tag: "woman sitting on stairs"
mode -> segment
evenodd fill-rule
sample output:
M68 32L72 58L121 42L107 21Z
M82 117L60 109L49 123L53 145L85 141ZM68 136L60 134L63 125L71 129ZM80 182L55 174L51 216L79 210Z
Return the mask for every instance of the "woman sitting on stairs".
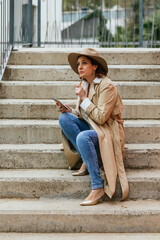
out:
M128 196L129 189L123 162L124 148L124 136L123 121L121 115L123 108L122 101L118 92L111 80L107 77L108 67L106 62L96 50L89 48L77 53L69 53L68 60L71 67L80 77L82 83L76 85L75 92L78 97L76 109L73 109L67 105L68 110L64 109L62 106L57 104L61 113L59 120L60 127L67 138L73 145L81 157L83 162L79 170L73 173L73 176L81 176L89 173L91 180L92 190L88 197L80 204L84 206L97 204L102 197L106 194L111 198L115 192L116 187L117 175L119 176L119 179L122 190L122 201ZM102 180L100 173L98 157L100 154L105 174L105 178Z

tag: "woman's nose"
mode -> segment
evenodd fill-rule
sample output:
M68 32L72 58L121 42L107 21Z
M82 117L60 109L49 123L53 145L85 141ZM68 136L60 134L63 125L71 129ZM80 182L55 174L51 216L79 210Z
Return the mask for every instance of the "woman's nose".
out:
M82 68L82 64L79 64L78 68L81 69Z

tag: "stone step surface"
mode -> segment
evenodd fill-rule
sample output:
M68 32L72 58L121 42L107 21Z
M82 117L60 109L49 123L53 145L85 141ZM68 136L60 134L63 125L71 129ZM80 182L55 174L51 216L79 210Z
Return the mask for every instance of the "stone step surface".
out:
M9 233L0 233L0 240L88 240L90 239L95 240L99 239L100 240L146 240L159 240L160 238L160 233L11 233L7 232Z
M70 99L76 99L77 97L75 93L75 87L78 82L79 81L2 81L1 84L0 98L15 99L51 99L53 96L57 98ZM114 82L120 94L123 99L160 99L160 82Z
M9 64L22 65L53 65L57 64L64 65L68 64L68 62L67 57L69 53L74 52L79 52L83 49L79 48L75 49L71 48L72 49L66 48L62 48L40 49L32 48L30 49L20 49L17 51L12 51L12 53L9 60ZM97 48L97 51L104 57L108 64L129 65L127 64L136 65L141 65L143 64L148 65L152 64L154 65L158 65L160 61L160 50L158 49L151 49L137 48L139 49L131 48L125 48L127 49L121 48L108 48L110 49L104 48Z
M0 172L0 198L43 198L41 197L50 198L56 198L56 199L64 197L65 198L86 198L91 190L91 186L90 179L89 175L78 177L72 176L73 171L69 170L61 169L18 169L16 170L12 169L7 170L1 169ZM130 190L129 194L128 199L160 199L160 169L148 169L150 170L143 169L139 170L126 170ZM118 182L114 199L121 199L121 188ZM106 196L105 199L107 201L110 199Z
M126 144L125 147L125 155L124 159L125 167L130 168L136 168L134 169L141 168L160 168L160 143L156 143L158 144Z
M57 143L61 143L61 130L58 123L58 120L33 120L11 119L13 120L7 119L0 119L0 144L20 144L45 143L50 144ZM160 120L125 120L124 125L125 129L126 143L159 143L160 139Z
M38 119L58 119L60 115L60 112L58 112L58 108L55 103L52 99L48 100L38 99L0 99L0 118L3 119ZM122 115L123 119L160 119L160 100L158 99L152 100L154 99L147 99L135 100L125 99L127 100L123 100L124 108ZM76 106L76 102L77 102L75 99L65 100L62 99L61 101L66 104L67 104L73 108L77 107Z
M50 168L55 169L67 169L68 165L64 155L63 147L62 144L24 144L20 145L14 144L0 144L0 168L15 169L21 168L28 169L33 168L42 169L46 169ZM125 144L125 155L124 162L126 167L129 168L160 168L160 144Z
M0 228L2 232L15 232L28 233L26 232L38 233L42 232L49 233L53 232L66 233L113 233L160 233L160 200L146 200L118 202L106 202L90 207L85 207L79 206L80 200L66 200L62 199L57 201L55 200L32 200L2 199L0 202ZM125 238L119 236L118 240L125 239ZM145 239L150 238L146 234Z
M24 144L20 145L14 144L0 144L0 168L9 169L46 169L50 168L55 169L67 169L68 165L64 155L64 153L62 144ZM141 169L145 168L149 169L152 168L160 168L160 143L156 144L125 144L125 156L124 161L125 167L133 169Z
M28 81L28 80L32 81L34 80L39 81L43 81L45 80L50 81L54 81L58 80L63 81L71 80L76 81L74 80L79 80L79 76L71 69L69 65L63 65L65 66L59 65L49 66L45 65L41 66L42 65L26 65L20 66L22 65L8 65L5 71L3 78L5 80L11 80ZM160 81L160 65L109 65L108 68L109 68L108 75L113 81Z

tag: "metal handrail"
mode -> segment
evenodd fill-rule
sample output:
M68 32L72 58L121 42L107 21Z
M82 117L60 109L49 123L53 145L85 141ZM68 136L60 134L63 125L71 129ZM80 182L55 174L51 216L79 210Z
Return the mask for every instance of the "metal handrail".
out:
M6 67L7 65L8 60L12 49L12 45L10 42L10 13L11 11L10 6L10 2L13 0L0 0L0 81L1 81Z

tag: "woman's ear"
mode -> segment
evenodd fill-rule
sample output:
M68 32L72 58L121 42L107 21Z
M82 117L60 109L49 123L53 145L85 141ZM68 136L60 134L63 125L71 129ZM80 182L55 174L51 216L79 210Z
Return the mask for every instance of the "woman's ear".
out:
M92 65L94 66L94 70L95 72L98 67L98 65Z

